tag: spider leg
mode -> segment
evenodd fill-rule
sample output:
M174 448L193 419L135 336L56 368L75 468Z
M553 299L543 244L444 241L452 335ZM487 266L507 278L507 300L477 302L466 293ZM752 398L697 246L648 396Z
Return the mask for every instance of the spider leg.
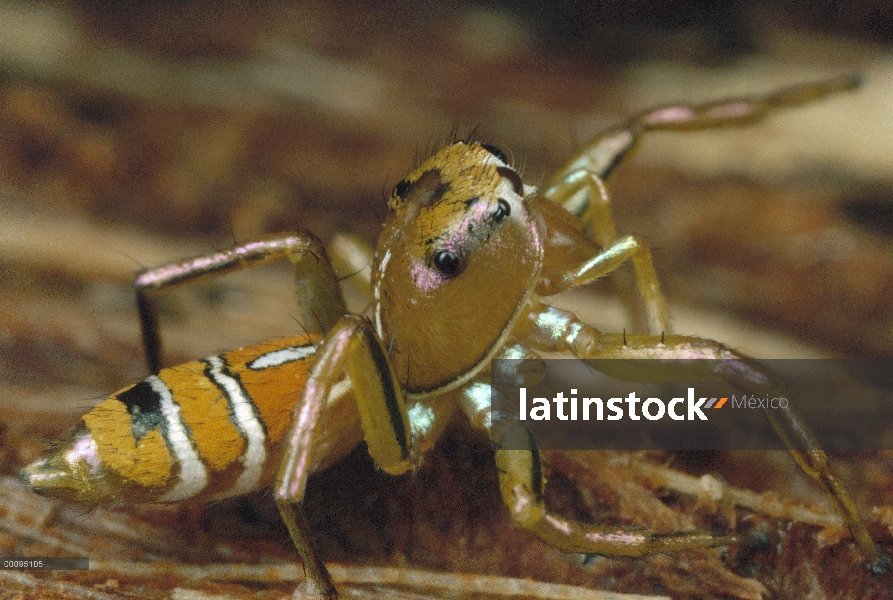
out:
M579 222L558 206L550 202L538 202L535 207L545 221L547 234L545 245L546 250L543 274L536 291L541 295L554 295L572 287L586 284L614 271L629 259L632 263L638 292L641 298L648 330L656 335L669 330L669 318L666 304L653 263L651 252L647 245L634 236L626 236L618 240L613 239L606 245L592 239L579 227Z
M561 203L568 196L557 191L584 172L604 180L608 178L615 168L636 146L646 132L663 130L674 131L693 131L720 127L743 126L755 123L777 109L799 105L817 100L833 93L854 89L861 84L862 78L857 74L850 74L824 81L788 87L768 94L722 100L699 105L673 104L647 110L627 120L624 124L608 130L595 138L581 150L557 173L546 187L545 196L556 199ZM574 209L568 209L579 216L583 214L578 208ZM574 203L574 207L582 207L582 203Z
M372 298L371 279L371 266L374 258L375 250L368 242L356 235L342 232L335 234L327 247L328 252L334 270L339 279L345 279L361 293L366 298Z
M849 75L825 81L786 88L769 94L726 100L698 105L675 104L650 109L605 132L590 142L559 171L542 191L542 196L550 202L539 203L552 229L561 221L568 222L558 227L563 232L576 227L581 228L589 239L577 239L579 248L589 248L587 257L575 265L568 264L567 271L548 278L555 287L539 289L540 294L549 295L576 285L584 284L613 271L628 258L633 262L637 287L643 302L645 320L651 333L668 332L668 316L664 298L653 266L650 249L638 238L628 237L617 240L616 227L604 181L649 131L689 131L731 126L744 126L759 121L774 110L813 101L835 92L852 89L862 83L859 75ZM549 204L560 206L564 211L551 210Z
M740 540L735 536L718 536L702 531L655 533L642 528L630 529L613 526L600 526L566 519L548 511L542 498L545 481L538 448L528 429L518 420L500 421L497 427L491 426L500 415L492 413L493 407L503 405L495 398L501 391L488 383L489 375L476 379L459 392L459 403L473 425L489 433L496 446L495 460L499 474L501 495L515 523L556 548L578 553L634 557L656 553L734 544ZM535 386L545 372L538 368L539 356L519 345L513 345L501 354L501 358L528 359L524 361L510 361L516 372L499 375L523 386Z
M161 343L156 310L150 298L157 292L170 289L202 278L216 276L260 265L287 256L294 266L297 289L303 304L316 321L308 326L308 332L325 332L346 312L336 278L320 240L308 232L301 231L293 233L261 236L223 251L182 260L139 272L134 283L145 354L150 371L157 374L161 366Z
M691 336L606 334L582 322L572 313L544 305L535 306L533 302L527 316L515 331L516 336L527 345L538 350L556 352L569 352L581 359L590 360L595 368L618 379L641 382L694 381L725 381L752 395L778 397L784 395L784 382L772 370L718 342ZM882 556L868 533L854 502L843 482L833 469L810 428L798 410L791 403L785 408L764 411L768 420L805 473L823 485L833 497L856 543L875 571L885 572L890 561ZM654 359L650 361L620 361L612 359Z
M609 246L615 241L617 234L609 196L603 178L597 174L585 169L578 169L569 173L541 193L545 198L560 206L569 213L579 218L587 231L598 244L603 247Z
M534 440L519 421L506 428L501 428L501 438L497 440L518 449L496 451L495 459L499 474L501 495L515 522L551 545L569 551L589 554L636 557L656 553L735 544L739 542L737 535L719 536L703 531L668 533L654 533L647 530L600 526L573 521L548 512L542 498L544 481L539 453Z
M336 598L337 594L327 570L313 546L308 528L300 507L309 473L313 471L314 445L316 435L324 425L322 418L332 387L348 374L369 452L378 467L391 474L401 474L412 466L410 425L403 392L387 359L385 351L367 318L356 315L343 316L328 334L307 380L302 397L294 409L274 490L274 497L283 519L304 563L308 578L325 598Z

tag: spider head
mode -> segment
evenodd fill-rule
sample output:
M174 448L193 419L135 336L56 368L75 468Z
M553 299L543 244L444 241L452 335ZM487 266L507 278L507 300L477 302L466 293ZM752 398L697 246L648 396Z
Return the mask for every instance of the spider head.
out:
M411 393L442 391L459 385L473 376L505 340L536 282L542 263L541 225L528 209L525 197L535 190L524 186L518 174L505 161L505 156L493 147L459 141L439 151L395 187L389 202L390 213L379 241L373 272L374 320L379 334L390 351L398 376Z

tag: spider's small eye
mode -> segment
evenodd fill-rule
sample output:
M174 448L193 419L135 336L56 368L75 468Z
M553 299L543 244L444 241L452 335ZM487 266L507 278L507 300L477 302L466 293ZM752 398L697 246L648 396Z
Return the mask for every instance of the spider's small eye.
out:
M457 276L462 272L463 268L462 264L458 256L454 253L448 250L439 250L432 256L434 266L444 275L451 278Z
M408 180L404 179L396 184L393 190L393 196L397 197L401 199L405 199L408 191L411 184Z
M508 159L504 152L496 146L489 144L481 144L481 146L505 164L508 165L509 163Z
M510 206L506 200L500 198L498 201L498 205L496 209L492 215L492 219L497 223L508 217L511 213L511 209Z

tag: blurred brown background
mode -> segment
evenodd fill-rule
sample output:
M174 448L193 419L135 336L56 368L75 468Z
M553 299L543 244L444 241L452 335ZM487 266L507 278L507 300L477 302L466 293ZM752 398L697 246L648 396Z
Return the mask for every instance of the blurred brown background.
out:
M860 71L868 78L860 91L778 114L751 129L689 134L655 134L610 182L620 232L642 236L652 247L678 332L717 338L758 357L889 356L893 335L893 8L890 2L478 2L281 2L136 2L0 3L0 469L10 476L103 395L145 375L129 283L134 270L230 245L260 233L307 227L326 241L337 230L351 230L374 242L392 185L438 145L473 131L511 156L528 183L537 184L597 131L655 103L705 101ZM661 491L641 470L663 462L695 474L714 473L735 486L792 497L820 511L828 502L781 456L596 458L587 467L556 455L550 501L567 515L659 527L765 527L774 550L768 552L620 561L600 560L587 567L513 530L499 502L488 445L459 422L417 475L396 479L378 475L361 451L311 484L310 509L326 555L345 565L383 565L523 577L606 590L698 597L849 596L856 590L883 597L892 580L867 575L847 542L825 548L817 528L731 507L705 511L704 496ZM270 501L262 497L211 507L121 509L84 516L75 508L35 499L5 478L0 507L0 555L73 554L144 561L161 556L177 564L294 559ZM166 364L302 331L286 265L276 265L171 293L162 302ZM67 582L67 593L166 598L172 589L278 598L291 584L206 584L102 571L0 579L16 598L48 596L47 577ZM855 489L875 537L890 548L891 509L869 509L893 503L890 455L840 457L840 470ZM629 327L615 285L609 280L562 301L605 330ZM356 594L404 593L356 585ZM832 541L841 533L829 525L823 534Z

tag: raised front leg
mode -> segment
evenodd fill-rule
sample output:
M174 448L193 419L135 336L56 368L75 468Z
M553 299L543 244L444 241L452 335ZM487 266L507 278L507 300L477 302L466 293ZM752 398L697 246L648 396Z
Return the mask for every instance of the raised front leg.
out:
M825 81L789 87L768 94L724 100L698 105L674 104L651 109L634 116L621 125L604 132L589 143L560 170L554 176L545 189L545 195L561 203L567 201L567 185L581 177L581 172L591 175L603 180L608 178L614 169L636 146L646 132L663 130L674 131L691 131L722 127L735 127L753 124L777 109L794 106L814 101L836 92L851 90L859 86L862 80L860 75L852 74ZM581 202L567 206L575 214L580 215Z
M690 336L606 334L582 322L572 313L544 305L538 305L533 301L526 319L515 331L518 340L539 350L557 352L569 352L582 359L588 359L594 367L608 375L623 380L650 383L677 381L709 382L720 381L729 383L748 393L761 397L779 397L784 395L784 383L777 374L761 364L715 341ZM763 411L799 465L809 476L821 483L834 498L845 521L862 553L876 572L886 572L890 566L889 558L882 556L868 533L854 502L841 479L834 471L810 428L796 408L790 403L786 408ZM615 359L652 359L631 361Z
M559 240L559 251L551 254L562 257L563 264L549 265L548 252L544 281L537 291L542 295L549 295L573 286L587 283L614 270L629 257L633 263L638 291L643 301L644 319L651 334L668 332L668 315L648 247L637 238L627 237L617 240L616 227L604 181L618 164L636 147L645 132L664 130L687 131L729 126L741 126L754 123L776 109L810 102L835 92L848 90L860 85L861 76L849 75L827 81L791 87L767 95L725 100L701 105L669 105L649 110L631 118L625 123L602 134L589 143L560 170L540 193L550 202L543 202L541 210L546 216L550 238ZM574 228L579 228L586 235L572 236L578 251L565 251L569 245L561 238ZM588 253L580 259L580 250Z
M333 386L347 375L350 379L369 453L381 469L392 474L400 474L412 467L410 425L403 392L387 359L385 352L367 318L356 315L347 315L340 320L327 336L308 379L301 399L294 409L274 490L274 498L304 563L308 578L325 598L336 598L337 594L327 570L313 546L308 528L300 507L304 494L307 478L311 471L316 434L324 426L322 416Z
M135 282L136 297L144 348L149 369L154 374L161 369L161 345L157 316L151 297L157 292L170 289L206 277L217 276L260 265L287 256L294 265L297 291L304 307L314 318L307 328L308 333L325 333L346 311L336 278L320 240L308 232L300 232L262 236L223 251L174 262L138 273Z

